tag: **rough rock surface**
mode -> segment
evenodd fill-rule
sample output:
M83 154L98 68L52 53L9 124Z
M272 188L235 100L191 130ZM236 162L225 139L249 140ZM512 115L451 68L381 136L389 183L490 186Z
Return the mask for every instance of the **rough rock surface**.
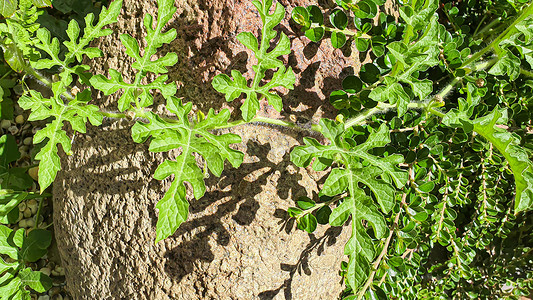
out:
M256 124L232 128L231 132L241 135L244 141L235 147L246 154L243 165L237 170L228 166L219 179L213 176L207 180L208 191L201 200L191 199L190 217L171 238L155 244L156 204L170 183L152 179L152 175L165 155L149 153L147 144L135 144L130 137L131 122L106 119L101 127L88 129L87 135L76 135L72 156L63 156L61 171L54 185L54 221L57 241L67 279L67 289L75 299L337 299L342 287L338 273L344 245L350 234L349 228L320 228L313 235L296 230L284 211L301 195L315 196L325 174L297 168L290 162L289 153L307 133L286 131ZM210 81L218 73L238 69L245 73L253 62L251 54L235 40L235 33L243 31L258 32L260 25L259 15L249 0L176 0L178 9L171 27L178 31L178 39L161 52L173 51L179 53L180 61L170 72L171 79L179 82L179 96L195 103L197 109L230 107L238 117L238 102L226 104L223 96L211 88ZM293 7L314 2L305 0L291 1L280 1L289 11L281 28L292 40L294 52L285 59L297 74L298 81L295 89L284 96L284 111L280 114L263 102L260 114L266 116L317 121L320 116L334 116L325 96L332 90L339 88L343 73L351 73L358 68L353 59L332 48L326 40L319 45L309 44L289 20L289 13ZM156 12L155 1L124 1L124 7L118 23L112 27L117 33L96 43L107 56L90 63L95 73L106 74L107 68L116 68L131 79L131 64L119 42L118 33L128 33L139 39L143 38L142 15ZM107 110L116 110L116 97L96 96L95 102ZM156 109L163 113L162 99L156 98Z

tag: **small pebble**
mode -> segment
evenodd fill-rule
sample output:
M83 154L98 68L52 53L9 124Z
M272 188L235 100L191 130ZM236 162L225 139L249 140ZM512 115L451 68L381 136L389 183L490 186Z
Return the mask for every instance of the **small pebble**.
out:
M61 290L61 288L57 287L52 287L48 292L49 295L52 296L52 297L57 295L60 294Z
M25 218L28 218L32 216L32 210L28 207L24 210L23 214Z
M57 295L53 297L52 296L52 300L63 300L64 299L62 295L60 294Z
M26 202L23 202L19 203L18 207L19 209L19 211L24 211L27 207Z
M78 87L74 86L71 90L71 94L74 96L76 96L80 91L80 89Z
M30 199L32 200L29 200L27 204L28 208L30 208L30 209L33 215L34 214L37 212L38 208L38 202L34 199Z
M8 129L11 125L11 121L7 120L2 120L0 124L0 127L3 129Z
M48 268L46 267L43 268L42 269L41 267L40 272L48 276L50 276L51 272L52 271Z
M8 130L11 134L12 135L16 135L18 133L19 129L15 126L10 126L8 129Z
M23 144L27 146L32 145L33 141L33 138L32 137L28 137L23 140Z
M57 267L56 265L55 271L59 273L60 276L64 276L65 272L63 268L62 267L58 265Z
M28 175L29 173L30 177L36 181L38 181L38 174L39 168L37 167L33 167L28 170Z
M15 119L15 122L18 124L23 124L25 121L25 119L23 115L17 115Z
M21 228L25 228L27 227L27 223L26 219L23 219L18 222L18 226Z
M26 224L28 228L33 227L34 227L35 223L36 222L32 219L26 219Z
M39 300L50 300L50 296L46 295L41 295L43 296L39 296L38 299Z
M54 270L52 272L51 270L51 275L56 277L60 276L59 272L58 272Z

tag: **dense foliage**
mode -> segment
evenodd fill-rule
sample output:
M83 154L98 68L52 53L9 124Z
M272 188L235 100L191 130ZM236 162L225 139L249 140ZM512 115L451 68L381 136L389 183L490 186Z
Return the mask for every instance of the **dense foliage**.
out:
M290 16L313 43L328 38L333 47L370 56L371 61L361 66L359 74L345 77L341 89L330 94L330 103L340 111L336 120L323 119L312 127L330 141L324 145L309 137L291 152L291 161L297 166L330 171L317 199L301 198L288 212L302 230L313 232L319 224L330 226L350 225L352 234L343 251L348 259L340 268L346 284L343 299L382 298L418 299L423 298L517 298L533 289L532 221L533 185L531 102L533 95L533 4L523 1L476 0L442 3L435 0L398 1L397 14L387 15L383 0L336 0L338 7L326 13L319 6L295 7ZM109 77L94 74L81 60L102 56L101 50L87 46L92 40L112 33L104 27L116 21L123 1L115 0L97 16L88 13L82 26L74 19L66 27L66 38L56 37L38 24L37 7L49 4L45 1L3 0L0 13L7 18L0 25L0 38L4 59L14 71L27 73L52 90L52 98L45 98L39 91L28 89L18 101L20 107L31 110L30 120L49 120L48 125L36 133L34 143L38 144L39 180L41 194L52 184L60 166L58 144L68 155L73 141L64 129L67 122L75 132L85 133L87 121L98 127L104 116L118 118L143 118L131 128L134 142L150 141L150 151L162 153L181 148L180 154L160 164L153 177L159 180L172 177L172 185L157 205L159 212L156 241L166 239L187 219L189 203L184 182L190 183L195 199L205 194L204 178L208 171L220 177L226 161L239 168L244 154L229 147L242 140L235 134L214 135L213 130L259 121L297 128L298 124L256 117L261 97L280 112L283 108L282 98L273 88L294 88L295 73L278 58L291 52L290 38L275 30L286 14L285 9L271 0L252 1L264 23L259 38L250 33L240 33L236 38L255 54L257 61L251 86L237 70L214 77L213 86L231 102L245 94L241 120L229 121L229 110L198 112L191 118L192 103L175 98L176 83L168 82L167 69L178 62L175 52L155 59L158 49L176 38L176 30L163 30L176 11L173 0L158 0L158 16L145 16L146 46L142 51L138 41L126 34L119 36L128 56L134 59L135 81L126 83L118 71L109 69ZM6 238L0 237L0 252L20 261L0 268L0 288L11 300L29 296L23 284L37 291L47 288L45 276L40 278L41 285L27 283L28 278L38 276L22 266L42 253L30 257L16 253L24 252L24 241L36 237L40 231L23 232L0 227ZM0 216L7 222L22 199L34 196L23 183L26 173L10 166L17 159L11 136L2 136L0 170L2 178ZM108 95L121 91L116 114L103 112L89 103L92 89L98 89ZM161 93L167 102L167 109L177 118L167 119L147 110L153 103L153 93ZM9 105L2 105L2 118L12 118L10 93L1 92ZM77 93L70 92L75 81L87 88ZM2 91L9 91L14 82L5 82ZM194 152L203 158L203 169L197 162ZM47 245L43 234L39 250ZM49 79L49 71L58 74Z

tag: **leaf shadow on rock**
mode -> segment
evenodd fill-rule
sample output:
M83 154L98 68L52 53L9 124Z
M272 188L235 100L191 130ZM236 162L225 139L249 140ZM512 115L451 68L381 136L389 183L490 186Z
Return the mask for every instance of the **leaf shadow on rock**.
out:
M294 71L297 78L297 82L294 89L290 91L284 98L284 103L285 107L282 115L287 117L292 114L299 118L310 120L321 110L321 117L326 118L334 119L339 112L329 103L329 96L331 92L342 88L342 80L345 76L354 74L354 68L350 66L339 67L342 63L330 61L324 61L324 58L330 58L340 54L335 52L341 50L332 50L329 44L329 39L325 38L316 43L307 40L300 27L291 19L287 27L280 25L279 29L289 37L292 45L291 52L288 57L287 63ZM342 56L347 57L351 56L349 52L343 51ZM306 107L305 109L297 108L302 104ZM305 40L303 42L294 43L298 40ZM332 71L339 68L339 72ZM321 94L317 93L319 90Z
M249 140L246 145L248 156L254 156L258 158L257 162L244 163L237 169L227 168L220 179L212 176L206 182L207 187L214 187L213 191L208 191L200 200L190 200L191 205L189 211L192 217L186 222L182 224L171 238L184 240L176 247L166 252L165 256L166 260L165 269L169 276L179 283L184 277L193 272L200 262L212 262L215 258L214 250L208 241L216 234L216 243L221 246L227 246L233 237L226 227L249 226L254 222L257 212L261 204L255 199L263 190L263 186L269 184L269 177L276 172L283 172L290 163L289 153L284 155L282 162L276 164L268 159L268 153L272 150L270 144L261 144L257 141ZM296 175L293 180L297 185L291 184L292 193L300 193L305 192L305 188L297 184L300 176ZM247 180L248 175L261 170L269 169L251 181ZM213 214L206 215L201 213L211 209L216 209ZM197 213L200 217L194 217ZM232 241L238 243L241 241Z
M188 19L186 12L175 18L168 27L177 29L177 39L169 45L164 45L160 50L161 57L168 52L175 52L179 55L178 63L170 68L169 75L170 81L179 81L177 96L184 97L185 102L192 101L201 110L205 112L212 107L216 110L226 106L232 109L232 119L240 119L240 108L244 95L229 103L225 101L223 94L219 93L210 85L215 75L222 73L231 76L231 70L239 70L250 83L254 73L249 66L255 59L251 51L245 48L236 38L238 32L251 30L255 35L260 37L261 19L246 12L232 11L231 4L220 8L208 1L200 0L197 5L203 9L203 19ZM324 40L319 43L310 42L290 17L291 7L305 4L282 1L287 10L286 20L274 29L286 34L292 42L296 39L301 39L304 46L303 52L293 47L291 54L282 58L295 72L297 79L294 90L281 93L285 107L280 115L286 118L292 115L310 120L320 110L323 117L334 118L337 112L328 102L330 92L341 88L342 77L348 74L337 74L339 62L334 60L322 62L322 58L334 54L331 49L323 50L328 40ZM325 74L318 79L323 95L318 93L314 89L317 70ZM238 17L215 19L218 14L229 16L237 14ZM268 81L273 73L270 69L264 82ZM301 102L307 107L303 112L298 107ZM279 39L279 34L271 44L271 50ZM216 36L204 33L212 31L221 33ZM320 4L327 7L326 1ZM237 32L228 29L235 27ZM320 52L323 56L316 56ZM342 54L335 52L337 56Z
M314 234L308 234L310 240L306 248L302 251L296 264L280 263L281 269L284 271L289 273L290 277L284 281L284 283L276 289L261 292L258 296L260 300L269 300L274 298L282 291L286 300L290 300L293 299L292 290L291 290L293 281L297 272L300 276L303 273L308 276L312 273L309 264L309 258L315 251L319 256L325 251L325 247L333 245L337 243L337 239L343 231L343 227L329 227L322 236L318 237Z
M101 130L101 127L96 127L89 125L87 135L78 135L74 140L73 149L87 149L94 148L89 157L83 157L79 159L80 163L75 166L71 163L66 170L62 170L62 172L67 172L72 185L70 189L75 195L82 196L86 196L91 193L98 193L108 195L124 195L129 192L135 192L140 190L144 187L139 176L139 172L149 174L153 174L157 167L157 163L152 164L143 170L137 167L120 163L126 157L142 156L149 152L148 145L136 144L130 139L131 131L129 126L108 130ZM104 119L103 127L108 127L115 120ZM96 136L99 141L93 142L92 136ZM151 155L155 163L157 160L152 153ZM129 144L133 144L133 147L123 147ZM60 152L64 155L64 151Z

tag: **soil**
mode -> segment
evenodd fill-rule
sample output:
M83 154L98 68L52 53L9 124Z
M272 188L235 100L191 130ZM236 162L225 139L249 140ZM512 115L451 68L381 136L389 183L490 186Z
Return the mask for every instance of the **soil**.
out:
M243 142L235 147L246 154L241 168L233 169L228 163L221 177L211 176L206 183L209 191L199 201L188 195L191 203L189 219L172 237L154 244L157 213L155 205L169 185L169 181L157 181L152 178L155 169L168 155L149 153L147 144L135 144L130 137L131 121L106 119L101 127L88 129L87 134L76 136L72 155L62 157L62 169L54 185L54 219L57 242L67 281L67 289L74 299L337 299L343 287L338 273L343 256L343 248L351 229L320 227L313 235L297 230L285 212L299 196L315 197L326 173L296 167L290 162L289 153L293 147L302 143L302 138L311 133L286 131L279 128L254 124L233 128L228 131L241 135ZM161 48L160 55L175 51L181 60L170 70L170 80L179 82L178 96L195 103L195 110L230 108L235 119L239 117L239 100L229 103L211 87L210 82L215 75L237 69L251 78L250 71L254 56L235 39L236 33L249 30L257 35L260 31L261 21L255 7L247 0L177 0L178 10L168 28L175 28L178 33L176 41ZM322 117L335 118L335 111L328 103L329 92L340 88L342 78L359 70L358 54L348 49L333 49L327 39L316 45L308 41L289 17L293 7L317 3L309 0L280 1L288 11L285 19L279 27L292 40L293 52L283 59L296 71L297 79L295 89L283 95L284 109L280 114L264 102L258 115L316 123ZM143 38L142 15L157 12L155 1L124 1L123 10L118 23L110 27L116 32L94 44L105 52L105 57L89 62L95 74L107 74L107 68L114 68L125 74L126 79L134 77L131 63L119 41L119 34L127 33L139 40ZM95 92L94 103L109 111L116 111L117 94L106 98ZM153 109L165 115L164 100L156 95ZM320 5L328 11L330 3L319 1Z

